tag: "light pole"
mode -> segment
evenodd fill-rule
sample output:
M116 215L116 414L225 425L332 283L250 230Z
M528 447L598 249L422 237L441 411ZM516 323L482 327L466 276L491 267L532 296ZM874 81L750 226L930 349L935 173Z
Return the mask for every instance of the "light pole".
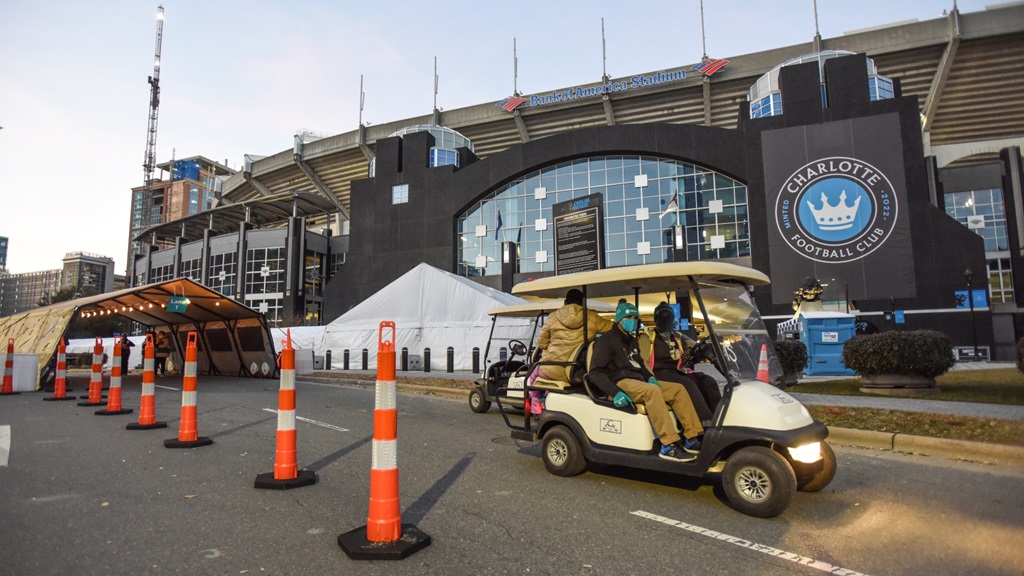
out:
M973 348L973 360L978 361L978 349L976 328L974 311L972 286L973 276L973 271L969 268L964 271L963 276L966 281L968 289L968 300L970 312Z

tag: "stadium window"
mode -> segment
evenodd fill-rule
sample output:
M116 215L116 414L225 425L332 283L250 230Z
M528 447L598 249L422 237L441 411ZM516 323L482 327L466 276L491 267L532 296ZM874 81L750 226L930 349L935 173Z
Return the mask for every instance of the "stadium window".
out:
M407 183L402 185L397 185L392 187L392 204L394 205L408 203L409 187Z

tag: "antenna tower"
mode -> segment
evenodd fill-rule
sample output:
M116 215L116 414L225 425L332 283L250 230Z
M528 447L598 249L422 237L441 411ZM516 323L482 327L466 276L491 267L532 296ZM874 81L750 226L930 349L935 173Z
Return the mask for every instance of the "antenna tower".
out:
M152 177L156 162L156 144L160 91L159 85L162 39L164 16L164 7L159 4L156 18L155 57L153 75L147 79L151 87L146 148L144 166L144 182L148 203L152 206L151 189Z

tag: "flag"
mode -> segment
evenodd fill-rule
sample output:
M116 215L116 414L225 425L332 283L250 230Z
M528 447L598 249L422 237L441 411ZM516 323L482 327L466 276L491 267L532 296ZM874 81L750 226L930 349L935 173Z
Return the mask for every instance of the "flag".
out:
M666 208L659 217L659 221L660 220L670 213L674 213L678 211L678 190L673 196Z
M497 223L495 233L495 240L499 239L498 238L498 233L500 230L502 226L502 220L500 212L500 207L497 212Z
M520 222L520 223L517 234L516 244L519 245L521 242L522 230L523 222Z

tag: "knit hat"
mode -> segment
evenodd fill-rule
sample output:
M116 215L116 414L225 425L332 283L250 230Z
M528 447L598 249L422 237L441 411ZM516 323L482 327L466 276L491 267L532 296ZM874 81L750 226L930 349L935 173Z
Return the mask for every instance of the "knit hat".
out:
M615 322L618 323L625 318L630 317L639 317L638 311L636 307L628 302L620 301L616 309Z
M568 291L565 298L564 302L566 305L571 304L583 305L583 292L580 290L575 288Z
M668 303L663 301L655 308L654 313L655 318L666 312L674 319L675 315L674 311Z

